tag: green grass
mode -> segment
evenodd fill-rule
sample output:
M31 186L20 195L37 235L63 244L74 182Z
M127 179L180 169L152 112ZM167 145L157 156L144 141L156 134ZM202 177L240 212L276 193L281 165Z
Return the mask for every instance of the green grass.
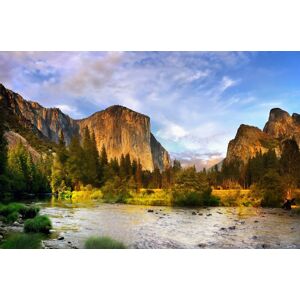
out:
M32 234L18 233L19 234L14 234L12 235L1 244L0 248L5 249L37 249L41 248L41 238L40 236L36 234Z
M28 219L33 218L37 216L40 210L40 208L36 206L25 206L25 207L20 209L20 211L19 211L23 219Z
M20 213L20 211L26 207L24 204L20 203L11 203L7 205L1 205L0 208L0 215L4 217L6 217L12 213L16 212L19 213Z
M109 237L104 237L90 237L85 243L85 248L88 249L124 249L126 248L124 244Z
M2 220L6 223L10 224L16 221L21 217L22 219L26 219L33 218L38 215L40 208L36 206L27 206L21 203L11 203L6 205L0 204L0 216Z
M48 234L52 228L52 224L50 218L44 215L41 216L36 216L35 218L26 220L24 226L24 230L25 232L40 233L44 233Z
M161 189L142 189L138 192L130 191L130 197L125 199L125 203L127 204L140 205L161 206L171 206L172 202L172 194L170 191Z

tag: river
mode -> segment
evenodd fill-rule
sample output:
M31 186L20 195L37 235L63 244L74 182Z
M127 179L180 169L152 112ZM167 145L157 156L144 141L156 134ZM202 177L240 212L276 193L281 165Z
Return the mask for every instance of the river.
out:
M243 207L224 207L193 209L164 207L152 207L117 204L104 204L97 201L86 201L78 202L53 200L39 203L42 208L41 213L49 216L53 224L53 231L48 239L43 242L46 248L84 248L84 241L91 236L109 236L125 243L128 248L194 248L198 249L207 248L300 248L300 216L281 209L274 209Z

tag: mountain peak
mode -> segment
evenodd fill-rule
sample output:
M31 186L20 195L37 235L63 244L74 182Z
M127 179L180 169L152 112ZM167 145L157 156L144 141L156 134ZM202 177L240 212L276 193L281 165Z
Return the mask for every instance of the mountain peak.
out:
M273 121L285 119L290 117L289 113L285 111L280 108L274 108L270 110L269 117L269 121Z

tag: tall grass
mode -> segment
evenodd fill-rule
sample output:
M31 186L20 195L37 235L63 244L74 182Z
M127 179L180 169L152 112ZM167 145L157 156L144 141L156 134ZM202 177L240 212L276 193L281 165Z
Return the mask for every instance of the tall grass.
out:
M26 220L24 226L24 231L26 232L39 233L43 233L48 234L52 228L52 224L51 221L48 216L43 215L41 216L36 216L35 218Z
M41 239L40 235L36 234L35 234L16 233L18 234L14 234L9 237L1 244L0 248L5 249L37 249L41 248Z
M89 237L85 243L85 248L88 249L124 249L126 248L124 244L109 237L104 236L104 237Z
M33 218L37 215L38 215L40 208L36 206L27 206L21 203L9 203L11 204L4 205L0 204L0 216L2 220L6 223L10 224L16 221L21 217L23 219Z

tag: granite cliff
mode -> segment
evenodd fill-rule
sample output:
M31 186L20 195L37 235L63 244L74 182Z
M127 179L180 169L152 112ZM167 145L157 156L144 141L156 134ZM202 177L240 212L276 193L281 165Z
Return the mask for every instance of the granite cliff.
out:
M139 159L144 169L149 170L153 170L155 166L162 170L170 165L170 158L168 153L155 138L151 132L150 118L146 116L119 105L112 106L102 111L97 112L87 118L80 120L74 120L57 108L45 108L36 102L24 100L20 95L9 90L0 84L0 99L1 109L5 109L7 116L7 128L10 136L16 133L24 138L29 145L33 139L39 141L34 144L43 145L43 150L51 146L55 147L61 132L63 132L67 145L74 135L82 132L83 128L87 126L95 135L98 151L105 145L107 153L109 159L115 157L119 158L123 154L129 153L132 159Z
M287 139L295 139L300 148L300 115L295 113L291 116L285 111L279 108L273 108L269 114L269 118L262 131L256 127L245 125L240 126L234 139L229 142L225 162L231 162L235 160L240 160L245 163L259 152L264 153L270 150L274 150L279 158L281 154L282 148L282 142Z

